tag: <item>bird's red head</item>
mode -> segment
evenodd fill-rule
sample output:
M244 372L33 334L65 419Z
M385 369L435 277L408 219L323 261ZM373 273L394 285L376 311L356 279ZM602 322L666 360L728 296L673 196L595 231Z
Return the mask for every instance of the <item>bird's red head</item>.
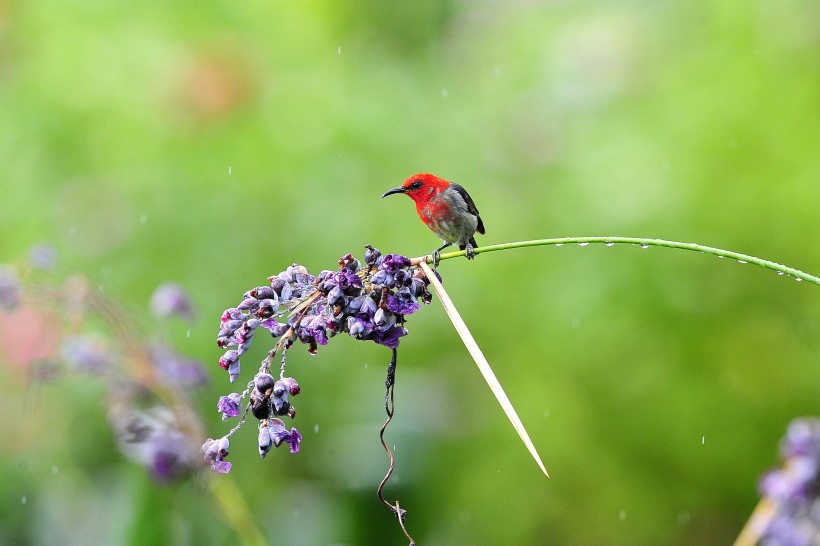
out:
M451 184L447 181L430 173L419 173L407 178L401 186L390 190L384 193L382 197L397 193L403 193L409 196L417 203L426 203L434 196L443 191Z

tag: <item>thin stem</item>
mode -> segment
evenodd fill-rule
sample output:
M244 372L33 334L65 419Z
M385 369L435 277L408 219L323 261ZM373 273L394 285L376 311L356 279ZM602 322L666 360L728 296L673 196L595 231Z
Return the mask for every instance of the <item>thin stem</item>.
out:
M383 494L383 489L393 472L395 467L395 458L391 450L388 446L384 438L384 434L393 417L395 408L394 399L395 376L397 359L397 349L393 348L391 361L388 367L385 384L386 388L385 399L385 407L387 418L380 431L379 435L381 443L388 455L390 461L388 470L385 476L377 488L377 493L378 497L398 518L402 529L405 535L410 541L410 545L415 546L415 542L407 530L405 523L407 511L401 508L398 500L393 504L386 500Z
M615 236L609 237L594 236L596 237L571 237L544 239L514 242L474 248L476 254L510 249L549 245L556 246L567 244L576 244L583 245L595 243L612 244L625 244L638 245L644 248L651 246L655 246L694 251L737 260L741 262L753 264L776 271L780 274L790 275L799 281L806 281L820 286L820 277L771 261L740 253L702 245L695 243L687 243L649 238L619 237ZM442 261L466 255L464 250L442 254L440 258ZM427 263L433 263L430 255L415 258L411 261L416 265L423 261Z
M777 507L776 503L768 498L764 497L759 502L734 543L734 546L755 546L758 542L763 532L771 521L775 514Z

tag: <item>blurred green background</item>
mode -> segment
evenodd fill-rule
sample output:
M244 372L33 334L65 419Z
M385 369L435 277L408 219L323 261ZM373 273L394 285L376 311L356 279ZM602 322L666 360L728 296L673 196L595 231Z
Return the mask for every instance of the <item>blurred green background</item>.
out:
M414 172L431 171L468 187L488 228L480 244L572 235L629 235L703 243L767 258L816 274L820 271L820 4L812 0L617 2L314 2L228 1L111 3L91 0L0 0L0 263L12 262L43 241L58 247L62 271L83 271L107 294L141 314L157 284L173 280L190 289L201 313L188 335L184 323L160 324L176 348L207 363L213 384L194 399L210 436L228 431L214 408L218 396L231 391L214 342L219 314L248 290L295 261L317 272L366 244L415 257L438 246L405 197L377 198ZM445 284L518 410L554 479L546 482L514 433L436 301L413 316L399 352L396 420L386 436L396 449L397 471L386 492L409 510L409 531L422 544L730 544L757 502L756 480L776 463L777 444L791 418L820 411L820 289L749 265L667 249L593 245L517 250L442 263ZM228 544L240 539L201 478L161 488L116 450L99 390L75 380L33 385L22 368L5 365L0 375L4 455L0 464L0 544ZM295 424L305 435L300 455L277 450L260 461L252 424L232 438L232 474L254 520L272 544L407 544L395 520L374 495L388 463L378 441L388 349L340 336L313 358L296 345L288 369L302 384ZM264 338L252 350L245 375L264 354Z

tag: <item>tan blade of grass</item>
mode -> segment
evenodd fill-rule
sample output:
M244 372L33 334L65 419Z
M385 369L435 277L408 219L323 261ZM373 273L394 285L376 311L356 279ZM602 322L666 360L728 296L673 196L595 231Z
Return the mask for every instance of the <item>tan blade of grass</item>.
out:
M487 361L442 285L426 261L420 261L418 264L426 275L449 317L479 369L502 408L526 447L546 477L550 477L530 438L511 403Z

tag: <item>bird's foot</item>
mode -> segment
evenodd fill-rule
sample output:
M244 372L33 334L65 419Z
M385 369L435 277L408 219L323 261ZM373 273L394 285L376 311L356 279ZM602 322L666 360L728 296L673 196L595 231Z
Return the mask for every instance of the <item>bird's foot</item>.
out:
M431 256L433 265L433 269L436 270L440 262L440 250L436 249L438 250L434 250Z
M473 260L475 257L475 252L473 246L469 244L467 244L465 248L465 255L468 260Z

